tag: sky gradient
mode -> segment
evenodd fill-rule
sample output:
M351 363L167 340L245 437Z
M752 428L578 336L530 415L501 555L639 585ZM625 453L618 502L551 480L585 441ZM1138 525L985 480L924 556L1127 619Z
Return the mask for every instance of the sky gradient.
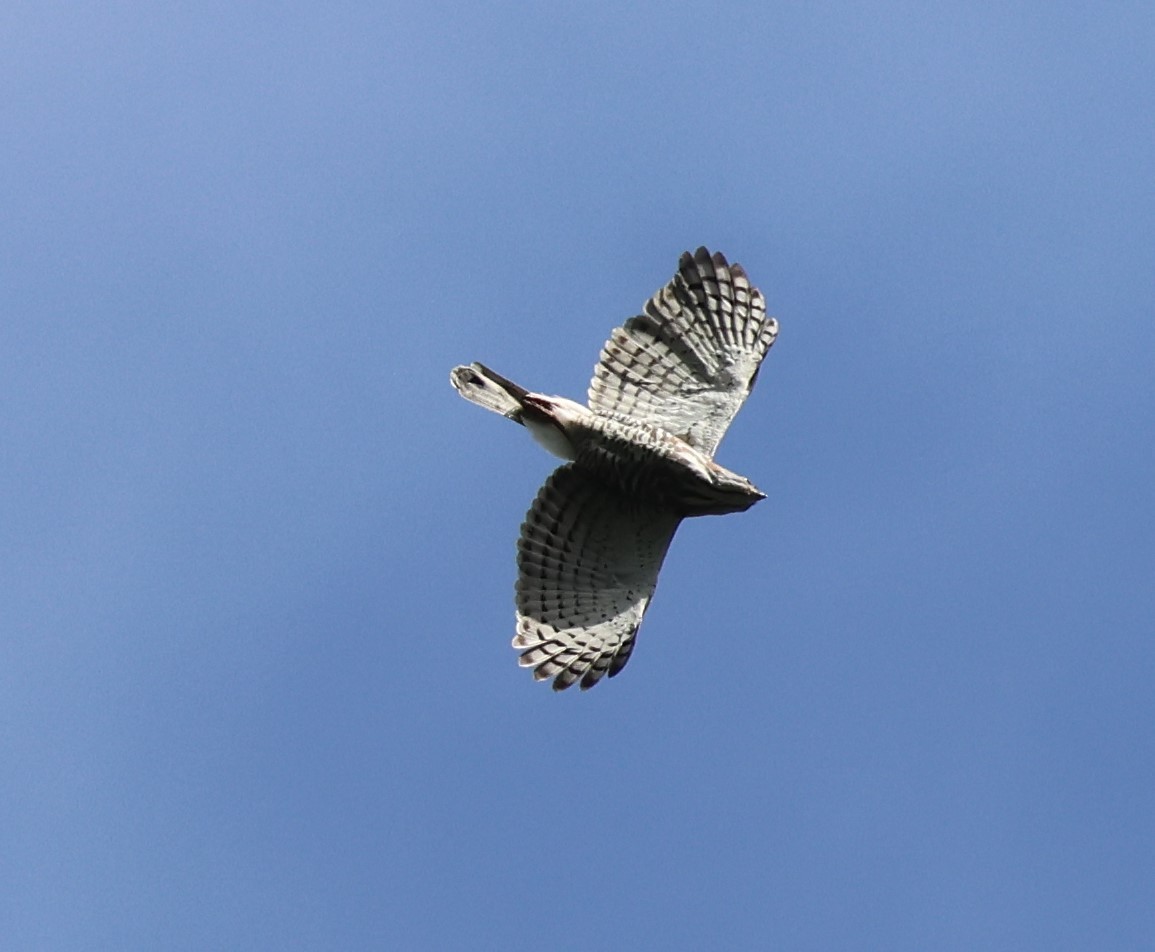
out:
M1155 7L1142 3L422 3L11 3L0 20L0 764L0 945L7 949L1137 949L1155 941ZM511 647L517 526L553 463L520 429L461 401L447 383L452 365L478 359L529 388L582 398L603 339L672 276L679 252L705 244L744 265L782 327L755 390L717 454L770 496L747 514L687 521L677 535L629 667L611 682L558 696L519 669Z

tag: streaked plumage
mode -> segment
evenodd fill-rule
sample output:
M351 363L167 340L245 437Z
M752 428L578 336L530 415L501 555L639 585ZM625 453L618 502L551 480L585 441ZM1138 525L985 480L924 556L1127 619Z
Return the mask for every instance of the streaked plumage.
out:
M701 248L693 255L683 253L675 278L648 301L643 312L614 331L602 350L589 391L588 408L569 399L530 392L477 363L453 369L450 380L463 397L526 426L537 441L568 462L550 475L526 516L518 546L517 625L513 646L521 651L519 662L559 691L578 682L583 690L622 670L633 649L637 631L652 597L664 555L681 519L690 516L744 511L765 496L746 479L714 463L712 455L755 382L760 363L777 335L777 321L766 316L764 300L739 265L729 265L723 255Z

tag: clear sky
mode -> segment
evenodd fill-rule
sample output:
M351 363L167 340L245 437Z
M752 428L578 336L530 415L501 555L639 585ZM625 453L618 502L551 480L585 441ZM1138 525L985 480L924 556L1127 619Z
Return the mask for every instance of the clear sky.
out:
M0 946L12 950L516 949L1065 950L1152 948L1155 939L1155 8L1149 3L679 2L170 3L7 0L0 22ZM519 670L511 647L517 525L553 462L519 429L458 399L446 379L452 364L480 359L528 387L582 398L600 345L702 243L744 264L782 325L756 389L718 454L770 495L746 515L692 520L679 531L629 668L589 693L557 695Z

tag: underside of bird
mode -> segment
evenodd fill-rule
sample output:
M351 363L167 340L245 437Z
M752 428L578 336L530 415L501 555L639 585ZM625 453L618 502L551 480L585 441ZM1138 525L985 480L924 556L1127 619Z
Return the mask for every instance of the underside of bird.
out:
M452 381L460 393L467 399L526 426L535 440L554 455L574 462L577 468L629 499L673 510L683 517L743 512L765 497L748 479L714 462L712 458L660 426L614 414L600 414L569 399L530 392L478 363L453 369Z
M639 626L653 595L662 561L680 521L687 516L742 512L766 496L745 478L717 464L712 457L727 427L753 386L761 361L777 335L777 321L766 316L763 295L750 285L743 269L702 248L682 256L677 275L646 304L644 311L615 330L603 348L589 391L589 405L527 390L479 363L453 368L450 381L464 398L521 424L549 451L567 461L542 486L523 523L518 545L517 624L513 644L537 680L552 679L555 691L579 684L583 690L622 671L633 650Z

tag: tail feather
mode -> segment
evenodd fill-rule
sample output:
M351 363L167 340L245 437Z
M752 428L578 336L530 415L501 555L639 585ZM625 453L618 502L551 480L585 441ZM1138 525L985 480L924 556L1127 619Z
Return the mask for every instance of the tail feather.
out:
M455 367L451 373L451 383L460 394L468 400L519 423L523 423L522 417L523 407L522 401L528 391L491 370L480 363L475 362L470 365Z

